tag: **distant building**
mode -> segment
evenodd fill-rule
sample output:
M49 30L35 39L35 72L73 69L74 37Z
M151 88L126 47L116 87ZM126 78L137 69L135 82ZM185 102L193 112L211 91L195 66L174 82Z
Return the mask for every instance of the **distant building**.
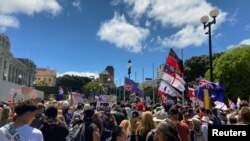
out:
M31 86L32 86L33 82L34 82L36 65L29 59L25 58L14 58L12 53L10 51L11 44L9 39L8 36L4 35L5 34L0 34L0 80L2 80L18 84L22 85Z
M160 64L158 68L157 69L157 79L161 79L163 74L165 64Z
M104 71L99 74L99 80L100 84L104 86L109 86L107 87L111 88L115 87L114 80L114 72L115 74L113 66L107 66Z
M50 70L46 68L37 68L36 70L35 81L35 85L44 86L55 86L56 84L56 71L54 70Z

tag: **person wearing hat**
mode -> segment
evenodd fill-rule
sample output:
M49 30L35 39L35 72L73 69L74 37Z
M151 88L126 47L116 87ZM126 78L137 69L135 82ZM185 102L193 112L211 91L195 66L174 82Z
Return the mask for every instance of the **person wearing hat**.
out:
M16 140L21 141L44 141L43 136L40 130L37 129L30 126L29 125L35 117L35 112L37 108L35 104L32 103L32 101L21 101L23 102L19 102L14 106L15 118L14 122L12 122L0 128L0 141L12 141Z
M157 124L160 122L166 121L164 120L167 119L168 115L167 114L164 110L160 110L154 114L153 121Z
M201 126L201 130L203 134L205 141L208 141L208 125L211 123L209 117L207 116L203 116L201 119L202 125Z

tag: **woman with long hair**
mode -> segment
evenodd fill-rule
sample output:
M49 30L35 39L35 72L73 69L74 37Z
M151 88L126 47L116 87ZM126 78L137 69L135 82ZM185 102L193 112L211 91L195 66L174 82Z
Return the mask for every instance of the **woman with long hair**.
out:
M145 141L146 139L146 137L148 133L149 132L153 129L155 128L155 122L153 120L153 116L151 112L147 111L143 113L140 121L136 131L136 141Z

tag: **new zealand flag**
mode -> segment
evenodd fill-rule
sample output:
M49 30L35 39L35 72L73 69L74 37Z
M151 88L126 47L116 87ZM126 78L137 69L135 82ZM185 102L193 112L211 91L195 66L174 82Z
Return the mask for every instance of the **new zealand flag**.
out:
M130 91L132 93L134 93L138 96L143 96L144 94L143 93L139 88L139 84L130 79L126 77L125 80L125 87L124 85L125 89L125 90Z

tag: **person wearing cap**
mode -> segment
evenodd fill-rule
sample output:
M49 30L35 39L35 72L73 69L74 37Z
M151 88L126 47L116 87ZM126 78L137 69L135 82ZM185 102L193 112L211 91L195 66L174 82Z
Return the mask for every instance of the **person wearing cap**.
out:
M40 130L37 129L30 126L29 125L33 120L35 117L35 112L37 108L35 104L32 103L32 101L21 101L23 102L18 102L14 107L15 116L14 121L0 128L0 141L17 141L15 140L22 141L44 141L43 136Z
M208 141L208 126L211 122L208 116L203 116L201 119L202 125L201 126L201 130L203 134L205 141Z
M192 118L191 121L192 119L192 124L193 126L191 132L191 141L204 141L205 140L204 137L203 132L201 130L201 121L200 120L196 118Z
M181 141L191 141L191 138L189 129L187 124L183 122L180 122L179 117L179 110L174 106L175 107L171 107L168 114L169 116L169 120L168 118L167 123L177 129L177 131L181 139Z

